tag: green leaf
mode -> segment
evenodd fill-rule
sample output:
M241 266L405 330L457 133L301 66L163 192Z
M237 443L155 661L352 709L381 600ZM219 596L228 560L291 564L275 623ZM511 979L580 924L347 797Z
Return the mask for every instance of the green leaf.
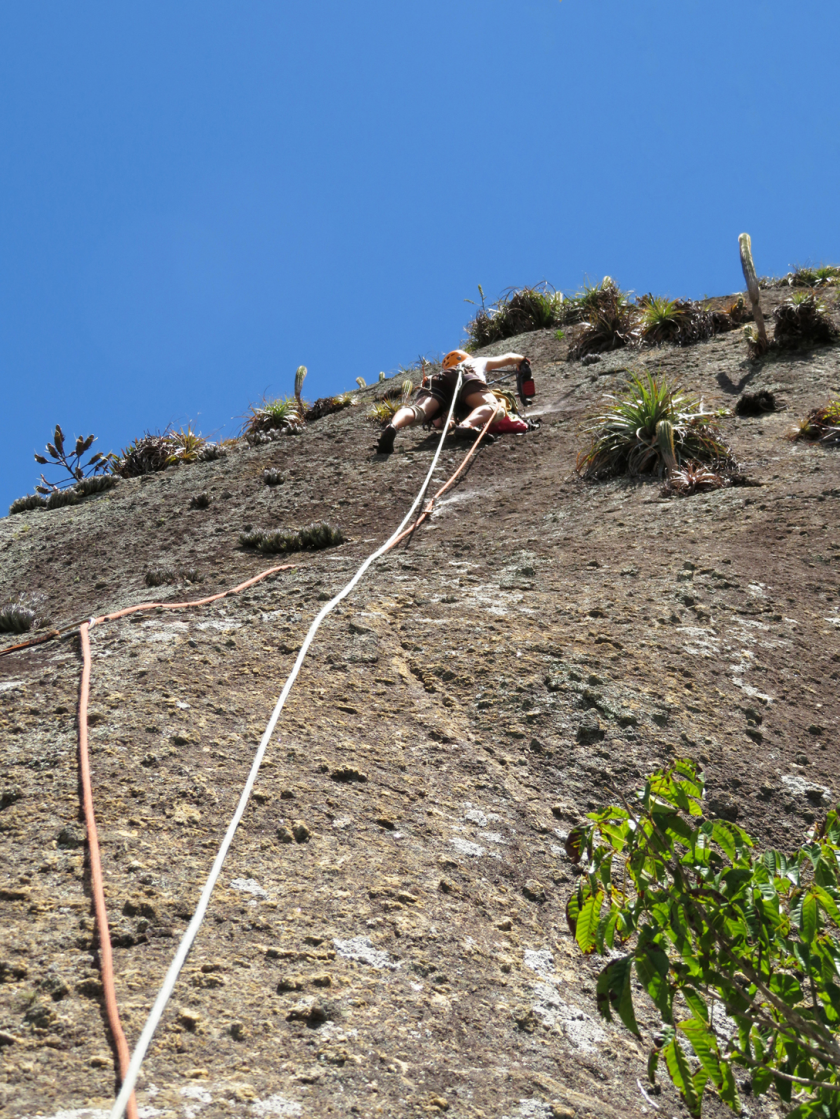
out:
M721 1083L717 1088L718 1093L723 1101L729 1105L736 1112L740 1112L740 1102L738 1097L736 1081L730 1065L724 1061L721 1064Z
M815 895L823 909L836 926L840 927L840 907L837 902L831 895L826 888L815 884L812 888L812 893Z
M673 1038L665 1047L663 1054L672 1080L692 1116L700 1117L700 1103L695 1091L688 1060L677 1039Z
M773 1083L774 1079L772 1071L766 1067L759 1067L751 1070L752 1090L754 1095L759 1096L767 1092Z
M639 979L649 996L656 1006L663 1021L669 1024L672 1020L672 1006L673 994L668 981L669 959L660 942L653 938L649 928L645 927L641 932L636 950L634 954L636 971Z
M780 1077L774 1076L774 1083L777 1091L782 1100L786 1103L790 1103L792 1096L792 1087L791 1082Z
M633 1006L631 984L633 960L631 956L625 956L611 961L599 974L596 989L596 999L599 1012L608 1021L612 1021L612 1010L616 1011L623 1024L636 1036L640 1036Z
M598 938L599 944L603 946L602 950L611 951L614 945L617 923L621 914L621 910L618 906L614 905L609 910L607 918L599 921Z
M837 1112L831 1110L831 1106L826 1102L812 1099L804 1100L804 1101L786 1115L785 1119L835 1119Z
M817 899L810 890L803 901L802 910L801 931L804 942L809 945L812 943L816 936L818 929L818 925L819 909Z
M694 1017L700 1022L708 1024L709 1020L709 1015L708 1008L705 1001L699 993L690 987L683 987L681 992Z
M803 991L800 983L792 974L781 972L776 972L770 978L768 986L771 992L784 1000L788 1006L793 1007L800 1003L803 997Z
M711 830L712 837L731 861L735 862L740 854L744 852L745 848L752 847L752 842L743 830L731 823L725 821L717 820L712 823Z
M599 917L604 895L600 889L598 892L587 899L581 908L575 935L577 943L584 954L590 954L594 951Z
M678 840L689 846L693 845L694 837L694 831L691 827L682 817L675 813L668 815L664 821L660 821L660 827L669 838Z
M710 1027L696 1018L692 1018L678 1024L678 1028L688 1039L696 1056L707 1075L715 1085L720 1084L721 1076L716 1041Z
M830 981L824 981L825 987L823 1001L827 1014L833 1012L833 1017L837 1020L840 1016L840 988L834 982Z
M566 905L566 916L567 924L572 935L576 936L577 923L580 915L580 892L578 888L571 894Z

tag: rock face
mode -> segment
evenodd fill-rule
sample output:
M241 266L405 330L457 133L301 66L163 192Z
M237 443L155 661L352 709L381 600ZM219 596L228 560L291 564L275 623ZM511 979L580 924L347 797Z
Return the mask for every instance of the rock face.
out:
M710 810L779 847L793 846L839 793L840 643L840 453L783 439L792 422L840 391L840 351L830 346L750 366L739 334L680 349L612 353L589 365L565 361L567 344L546 331L504 343L532 356L542 430L488 446L409 544L383 558L322 627L283 715L201 932L145 1063L138 1097L147 1117L378 1115L529 1118L649 1115L643 1045L597 1018L593 978L601 964L578 955L563 915L574 872L563 853L564 834L583 816L679 753L704 762ZM50 627L151 598L192 599L242 582L273 562L240 549L239 533L331 521L346 533L343 547L290 557L297 567L207 608L135 616L93 629L92 762L120 1004L130 1044L138 1035L214 857L266 722L312 617L401 519L428 467L434 442L418 431L401 434L391 458L376 458L365 410L376 388L362 392L362 405L318 420L298 436L121 485L75 506L0 520L0 597L27 592ZM77 785L75 713L80 665L73 637L0 659L0 811L4 856L0 879L0 1099L10 1116L104 1116L115 1091L114 1063L104 1023ZM732 408L742 390L773 392L779 411L721 421L738 459L757 486L663 500L657 481L584 484L573 475L581 417L637 367L672 375L714 408ZM163 566L202 581L147 589L145 572ZM685 1114L667 1082L657 1100L663 1115ZM466 453L454 448L441 456L441 482ZM775 1114L764 1099L749 1105L752 1116ZM264 485L264 471L277 471L283 485Z

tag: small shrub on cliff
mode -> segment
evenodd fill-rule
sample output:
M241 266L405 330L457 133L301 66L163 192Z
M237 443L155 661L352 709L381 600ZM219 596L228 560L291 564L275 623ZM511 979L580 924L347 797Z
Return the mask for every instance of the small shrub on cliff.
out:
M686 462L733 465L729 450L713 423L714 415L702 411L702 404L662 378L647 373L631 377L622 394L610 397L611 407L589 418L590 445L577 456L576 469L584 478L591 479L623 473L633 475L650 472L660 475Z
M337 546L345 542L345 537L340 529L325 523L314 523L296 531L272 530L256 530L245 532L240 535L240 542L243 547L267 554L282 554L305 550L314 550Z
M114 456L97 451L85 462L83 457L89 450L96 438L93 434L86 437L78 436L72 451L65 450L65 437L61 426L56 424L53 441L46 444L46 450L49 458L37 453L33 456L40 465L59 466L67 473L68 477L61 477L57 482L48 480L41 474L41 485L36 487L36 492L48 496L58 490L77 485L89 477L97 475L109 469Z
M716 471L713 466L692 462L686 462L679 467L669 471L667 483L663 490L664 495L688 496L700 492L706 492L724 487L728 480L725 473Z
M152 588L168 584L187 583L194 583L203 581L203 576L195 569L171 568L164 566L158 566L147 569L144 575L145 586Z
M609 957L596 982L596 1002L600 1015L609 1022L616 1017L641 1041L642 1033L636 1017L633 973L655 1008L661 1024L652 1037L647 1072L652 1083L663 1065L692 1115L699 1117L708 1088L734 1111L741 1112L735 1069L747 1071L749 1092L756 1097L773 1091L780 1099L788 1119L829 1119L838 1115L840 1088L840 819L834 810L797 851L757 851L754 840L736 824L715 818L704 801L704 778L692 761L678 760L668 769L653 774L632 802L589 814L587 823L569 833L565 851L583 871L567 906L568 925L581 951Z

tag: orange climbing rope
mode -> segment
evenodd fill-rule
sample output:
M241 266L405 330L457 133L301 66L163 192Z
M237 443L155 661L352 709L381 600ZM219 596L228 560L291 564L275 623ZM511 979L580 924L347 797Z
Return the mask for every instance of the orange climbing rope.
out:
M78 710L79 734L79 766L83 805L87 833L92 891L100 954L100 969L108 1024L118 1056L121 1082L125 1077L130 1060L130 1053L120 1019L115 990L112 951L104 892L99 843L93 803L88 744L88 722L87 718L91 669L91 660L89 634L90 622L84 622L80 628L83 663ZM136 1099L133 1091L126 1108L128 1119L138 1119Z
M108 1024L118 1055L121 1081L125 1079L130 1061L130 1053L120 1019L116 996L111 943L104 889L101 859L93 801L88 742L88 709L92 663L90 645L90 629L95 625L141 611L155 609L177 609L202 606L239 592L277 572L294 568L292 563L271 568L229 590L196 601L179 603L150 603L140 604L109 614L90 619L79 626L83 661L78 712L79 764L83 806L87 833L93 901L100 953L100 967ZM127 1119L138 1119L136 1100L133 1091L126 1106Z

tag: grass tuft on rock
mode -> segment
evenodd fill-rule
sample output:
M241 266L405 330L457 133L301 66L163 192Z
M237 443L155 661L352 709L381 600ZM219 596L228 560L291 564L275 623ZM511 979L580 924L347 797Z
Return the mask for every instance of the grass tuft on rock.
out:
M170 584L203 582L203 577L195 569L171 568L163 565L147 569L144 575L145 586L152 588Z
M340 528L322 522L311 524L299 530L251 530L240 535L240 543L244 548L253 549L264 554L284 554L307 550L317 550L337 546L345 542L345 538Z
M9 515L13 515L24 512L46 507L46 499L38 493L25 495L14 500L9 507Z
M113 475L92 475L83 478L69 489L52 489L47 497L37 493L24 496L15 500L9 508L10 515L38 509L54 509L77 504L85 497L108 491L119 484L120 478Z
M718 469L735 469L731 454L714 423L714 415L703 411L702 403L662 378L646 373L632 376L621 393L609 397L611 404L606 410L592 415L588 424L589 446L577 456L576 471L589 480L622 474L635 475L651 473L661 476L668 470L679 469L684 463L715 464Z
M36 620L35 611L20 602L11 602L0 607L0 632L19 634L26 633L32 629Z
M752 393L746 392L741 395L735 405L734 411L737 416L748 417L758 416L777 411L777 403L774 395L771 391L762 389Z
M690 300L669 299L648 294L639 298L636 304L640 314L639 331L642 344L651 345L670 343L683 346L693 344L734 328L735 321L730 313L718 311L712 311Z

